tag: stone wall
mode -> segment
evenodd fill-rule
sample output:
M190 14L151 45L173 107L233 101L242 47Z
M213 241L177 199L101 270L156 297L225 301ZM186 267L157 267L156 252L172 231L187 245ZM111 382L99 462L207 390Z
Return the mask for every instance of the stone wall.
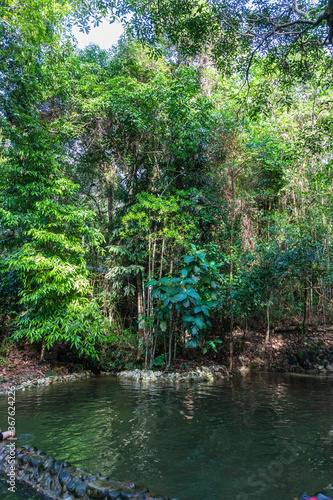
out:
M197 367L196 369L182 372L167 372L147 370L140 370L138 369L130 371L123 371L118 374L118 378L121 379L143 382L173 382L177 383L190 382L212 382L218 379L225 378L230 376L226 368L221 365L215 365L210 367Z
M20 384L16 385L13 383L10 385L15 387L15 391L23 391L27 389L30 389L43 386L55 385L61 383L68 382L81 379L86 379L96 376L89 370L80 372L67 375L62 375L46 376L38 378L30 379L25 381ZM0 388L0 395L8 392L8 389L4 388Z
M53 459L35 448L23 446L15 449L15 480L30 486L39 492L53 499L74 500L74 499L89 500L93 499L110 500L170 500L165 496L152 493L145 487L137 486L133 483L104 477L99 474L92 474L82 469L76 467L65 461ZM11 446L5 442L0 443L0 471L4 473L9 480L11 469L11 462L14 454Z

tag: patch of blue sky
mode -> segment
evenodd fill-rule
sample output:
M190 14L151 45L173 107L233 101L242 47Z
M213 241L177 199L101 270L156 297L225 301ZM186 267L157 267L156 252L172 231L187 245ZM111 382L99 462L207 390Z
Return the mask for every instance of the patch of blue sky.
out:
M72 33L76 39L78 44L78 49L83 49L91 43L97 44L102 49L108 50L109 49L116 44L123 33L124 29L121 23L117 21L115 21L112 23L105 19L97 27L93 27L93 21L90 26L90 30L88 34L81 32L77 26L72 27Z

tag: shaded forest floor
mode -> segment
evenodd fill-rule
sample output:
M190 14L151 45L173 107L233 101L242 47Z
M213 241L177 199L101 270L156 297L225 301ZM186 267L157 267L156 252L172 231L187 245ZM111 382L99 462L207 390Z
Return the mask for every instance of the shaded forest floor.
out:
M35 345L27 344L22 344L21 346L13 346L8 356L4 357L0 357L0 388L4 389L21 384L23 382L37 378L45 377L49 373L55 375L66 375L73 371L70 365L64 365L55 361L46 362L42 364L39 363L40 355L40 350Z
M287 372L307 372L311 373L320 372L329 372L333 371L333 326L317 327L309 327L305 333L297 326L292 325L281 328L277 328L271 335L270 340L265 347L265 337L264 333L250 332L247 336L240 332L235 334L235 366L239 369L249 368L255 370Z
M276 329L272 334L269 343L265 346L264 333L249 332L245 335L241 332L235 332L234 337L234 364L236 372L249 370L258 371L296 372L305 373L333 373L333 327L308 328L307 333L302 333L297 326L289 326L290 327ZM31 379L43 377L49 374L56 375L65 375L89 368L98 373L98 365L92 366L83 365L78 361L71 362L58 360L58 352L54 353L53 358L41 364L39 363L40 349L36 345L24 344L12 348L8 356L0 358L0 388L4 389ZM209 366L219 364L228 365L228 345L221 353L216 354L212 351L203 356L201 348L184 351L184 356L172 361L172 371L182 372L200 366ZM163 365L155 368L162 370Z

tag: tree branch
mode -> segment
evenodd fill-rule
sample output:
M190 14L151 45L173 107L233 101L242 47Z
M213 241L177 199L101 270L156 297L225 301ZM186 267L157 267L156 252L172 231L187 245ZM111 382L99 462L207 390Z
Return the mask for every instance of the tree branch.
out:
M299 15L304 17L309 18L309 14L308 13L301 10L298 6L298 1L296 0L294 0L293 6L291 7L295 13L296 12Z

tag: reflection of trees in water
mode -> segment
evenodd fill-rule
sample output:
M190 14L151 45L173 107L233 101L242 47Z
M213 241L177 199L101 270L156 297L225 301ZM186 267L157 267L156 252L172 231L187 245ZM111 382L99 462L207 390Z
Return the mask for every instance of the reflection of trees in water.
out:
M273 374L256 374L246 377L237 377L214 384L187 384L175 386L120 384L112 378L69 384L18 394L17 417L19 432L34 433L33 444L51 455L119 479L130 479L154 488L155 483L160 491L170 487L170 476L174 484L195 486L198 493L209 483L213 489L221 489L221 483L231 496L237 487L249 488L248 477L258 474L258 470L265 470L286 451L286 443L301 442L302 450L284 472L283 482L287 485L294 481L304 481L298 472L303 469L318 482L317 489L321 488L331 466L333 441L326 440L326 435L332 424L331 386L329 381L315 378ZM0 410L6 407L6 401L0 401ZM317 439L324 434L324 440ZM175 495L182 497L176 490Z

